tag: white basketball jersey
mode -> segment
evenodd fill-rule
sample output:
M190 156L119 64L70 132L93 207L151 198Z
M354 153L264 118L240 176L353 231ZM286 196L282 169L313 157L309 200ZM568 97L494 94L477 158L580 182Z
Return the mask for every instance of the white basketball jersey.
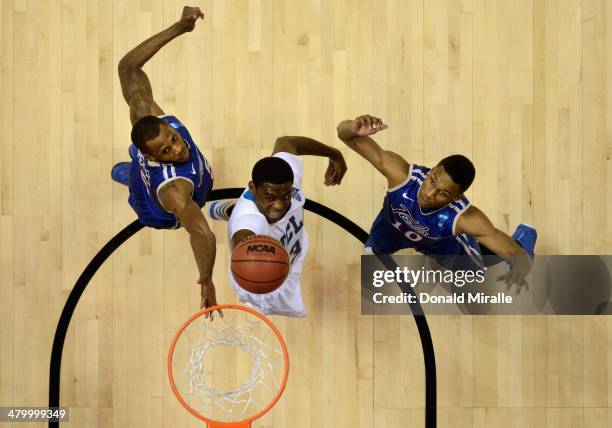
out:
M276 239L285 247L290 259L290 269L288 277L282 285L273 292L261 295L248 292L240 287L235 281L230 268L229 275L230 282L238 294L241 301L250 305L265 315L273 314L297 317L302 317L307 314L302 300L300 284L300 276L304 259L308 248L308 237L304 227L303 207L305 202L305 197L301 190L303 170L303 161L300 157L284 152L280 152L273 155L286 161L290 166L294 175L293 189L290 207L284 217L271 225L256 206L254 196L248 187L243 193L236 203L228 223L228 241L231 250L232 236L237 232L244 229L249 230L258 235L266 235Z

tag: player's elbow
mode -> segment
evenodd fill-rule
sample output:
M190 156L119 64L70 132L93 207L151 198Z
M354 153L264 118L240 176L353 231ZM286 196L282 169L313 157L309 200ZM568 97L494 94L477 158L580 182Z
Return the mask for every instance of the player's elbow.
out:
M117 68L117 69L119 76L122 76L128 73L132 70L136 68L136 66L129 60L127 56L124 56L119 62Z
M126 73L129 68L128 67L125 60L125 57L119 61L117 68L118 73L120 76Z
M347 130L350 130L352 124L352 120L344 120L339 123L337 127L337 135L339 139L340 139L348 145L351 139Z

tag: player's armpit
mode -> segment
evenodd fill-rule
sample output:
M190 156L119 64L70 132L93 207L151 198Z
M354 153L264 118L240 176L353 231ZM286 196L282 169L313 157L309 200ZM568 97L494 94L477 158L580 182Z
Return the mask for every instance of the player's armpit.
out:
M236 232L232 237L232 250L241 242L247 238L256 234L252 231L247 229L241 229Z
M198 205L190 198L193 190L193 185L189 180L177 179L163 186L158 193L160 202L165 209L174 214L181 224L190 234L195 233L205 236L210 236L212 233L206 220Z
M142 117L149 115L163 115L164 113L154 100L151 85L149 79L142 69L138 68L123 68L120 63L119 70L119 74L122 91L123 96L130 108L130 119L132 124Z
M176 215L185 208L189 201L193 202L191 198L191 195L193 191L193 183L186 179L181 179L179 178L162 185L157 191L160 202L164 209Z
M163 207L170 212L174 214L181 224L190 234L196 234L207 237L213 235L207 222L200 208L191 198L191 194L193 190L193 184L187 180L177 179L163 186L159 191L159 199Z

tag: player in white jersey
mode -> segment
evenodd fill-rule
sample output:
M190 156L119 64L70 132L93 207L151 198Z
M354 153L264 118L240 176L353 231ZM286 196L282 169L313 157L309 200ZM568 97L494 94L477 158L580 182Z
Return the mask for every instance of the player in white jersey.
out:
M277 240L286 248L290 261L290 269L288 277L278 289L266 294L253 294L241 288L235 281L230 270L229 279L241 301L248 304L266 315L274 314L297 317L303 317L307 314L301 295L300 279L303 263L308 247L308 236L305 229L303 207L306 199L302 191L303 161L300 156L307 155L321 156L329 158L329 165L325 173L324 184L330 186L340 184L346 170L346 164L342 155L338 150L309 138L288 136L277 139L272 156L259 160L255 165L252 172L252 181L237 201L227 201L210 204L209 215L216 219L227 219L228 213L231 209L228 227L228 240L231 253L238 243L255 235L267 235Z

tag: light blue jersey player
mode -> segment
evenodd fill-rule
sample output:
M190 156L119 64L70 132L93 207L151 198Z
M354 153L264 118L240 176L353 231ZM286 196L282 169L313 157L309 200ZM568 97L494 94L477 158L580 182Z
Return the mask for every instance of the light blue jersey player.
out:
M301 276L303 263L308 250L309 240L306 230L303 207L306 202L302 189L304 167L302 157L307 156L327 157L329 161L324 177L324 185L329 186L340 185L347 169L344 158L340 151L309 137L295 136L284 136L277 139L271 156L259 160L254 166L252 172L252 180L238 200L219 201L211 203L208 209L210 218L228 221L228 242L231 252L242 242L256 235L265 235L276 239L285 249L289 256L290 268L287 278L277 289L265 294L255 294L241 288L229 270L228 275L230 283L237 293L241 302L253 307L265 315L272 314L295 317L304 317L307 313L302 297L301 288Z
M381 211L373 223L365 250L375 254L391 254L401 249L412 248L433 258L448 269L478 269L504 259L510 263L511 270L501 278L509 286L517 284L517 293L526 283L525 278L530 271L537 233L533 227L525 224L519 224L512 238L496 228L482 211L472 205L464 195L475 177L475 170L471 161L462 155L452 155L442 160L433 168L408 163L396 153L384 150L369 136L388 127L379 119L366 114L355 119L341 122L338 126L338 136L342 141L368 161L388 179L388 188ZM484 263L483 255L489 256Z
M111 173L112 179L129 187L129 202L143 225L159 229L174 229L183 226L190 236L190 241L199 272L198 282L201 286L201 296L200 307L216 306L215 288L212 279L212 272L216 250L215 238L200 208L204 205L208 193L212 187L212 175L210 167L184 125L174 116L166 115L154 100L151 85L142 67L159 49L175 38L194 29L197 19L205 17L199 8L185 6L178 22L143 42L126 54L119 63L118 69L123 96L129 106L132 126L131 137L133 144L129 150L132 161L119 163L114 166Z

